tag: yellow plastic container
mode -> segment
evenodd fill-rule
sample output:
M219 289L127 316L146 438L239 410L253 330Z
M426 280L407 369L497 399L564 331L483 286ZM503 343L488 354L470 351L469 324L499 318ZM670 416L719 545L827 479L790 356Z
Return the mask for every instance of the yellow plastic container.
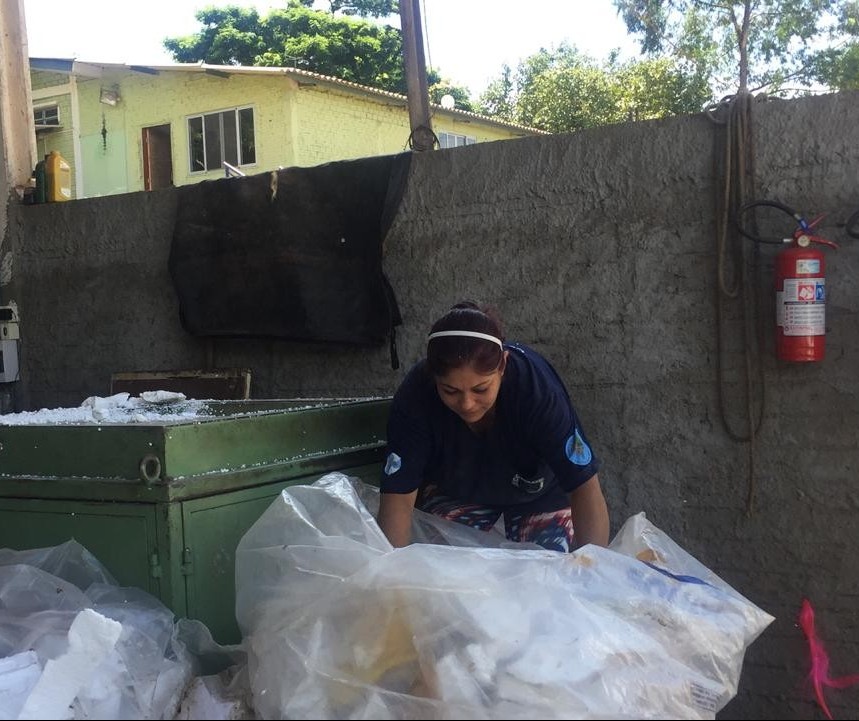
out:
M71 200L72 196L71 189L71 167L58 151L51 151L45 158L46 194L46 202L58 202Z

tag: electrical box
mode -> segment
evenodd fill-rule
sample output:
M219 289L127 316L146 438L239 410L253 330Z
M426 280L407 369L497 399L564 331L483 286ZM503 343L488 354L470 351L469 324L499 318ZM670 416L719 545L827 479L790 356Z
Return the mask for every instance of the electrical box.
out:
M8 305L0 306L0 383L10 383L18 380L19 374L18 351L17 344L20 337L18 312L16 303L12 302Z
M19 370L17 348L18 340L0 340L0 383L10 383L18 380ZM17 324L14 325L17 333Z

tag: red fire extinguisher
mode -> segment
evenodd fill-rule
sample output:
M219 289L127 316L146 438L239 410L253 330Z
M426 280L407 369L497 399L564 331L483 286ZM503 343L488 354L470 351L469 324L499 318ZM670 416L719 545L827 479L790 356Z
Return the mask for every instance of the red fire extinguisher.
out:
M772 242L789 245L777 255L775 263L776 323L776 355L779 360L794 362L806 362L823 361L825 354L825 317L826 293L824 252L813 245L824 245L834 248L838 247L836 243L813 234L813 228L823 219L822 215L809 223L800 215L788 207L774 201L758 201L744 206L741 213L753 207L766 206L777 208L791 215L798 224L791 237L772 241L751 235L740 227L740 232L758 242Z

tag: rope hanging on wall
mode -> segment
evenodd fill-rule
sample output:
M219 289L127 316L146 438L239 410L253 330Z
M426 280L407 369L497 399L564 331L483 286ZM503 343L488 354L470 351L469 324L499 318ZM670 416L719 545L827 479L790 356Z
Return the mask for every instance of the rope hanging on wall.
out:
M716 285L717 349L716 357L719 413L722 424L728 436L736 442L748 444L748 481L745 512L750 516L754 512L755 489L755 440L761 428L765 403L765 387L762 362L763 326L760 310L761 304L760 250L757 243L744 243L734 220L739 209L756 197L753 134L753 107L756 100L749 92L732 97L708 110L708 117L724 129L717 135L714 176L723 178L717 199L716 247L717 273ZM740 326L739 335L743 360L741 393L745 401L741 419L729 420L731 401L725 361L731 321ZM753 217L752 228L757 232Z

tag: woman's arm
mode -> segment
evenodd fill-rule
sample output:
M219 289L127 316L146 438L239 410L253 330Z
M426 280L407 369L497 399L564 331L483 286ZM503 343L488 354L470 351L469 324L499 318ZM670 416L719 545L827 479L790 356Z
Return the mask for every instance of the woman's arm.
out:
M408 545L411 540L411 528L412 514L415 504L418 490L408 493L380 493L380 505L378 517L378 524L390 542L395 547L402 547Z
M580 547L589 543L601 546L607 546L609 539L609 531L610 527L607 506L601 488L598 476L596 473L587 481L569 494L572 520L576 546Z

